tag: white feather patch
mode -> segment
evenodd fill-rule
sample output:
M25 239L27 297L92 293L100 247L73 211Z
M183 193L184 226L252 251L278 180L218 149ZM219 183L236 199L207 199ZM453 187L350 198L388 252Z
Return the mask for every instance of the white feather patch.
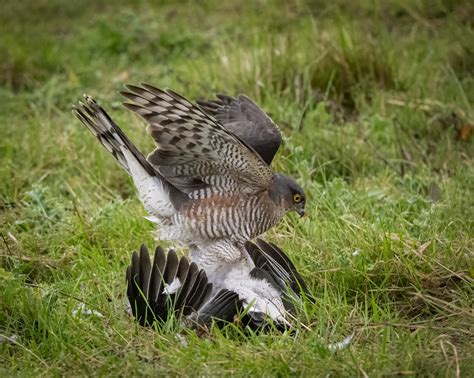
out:
M237 293L245 305L250 306L249 310L264 313L271 318L277 321L289 324L284 317L286 312L280 295L281 293L273 287L270 283L265 280L255 278L250 276L248 272L248 268L235 268L227 275L223 286L228 289Z
M171 284L165 284L164 291L163 289L163 294L168 294L166 295L174 294L177 292L182 285L179 279L180 278L175 278Z
M140 163L128 149L122 147L122 152L126 158L129 169L140 199L149 214L156 217L169 217L175 213L176 211L173 205L172 205L169 192L158 177L152 176L144 169Z

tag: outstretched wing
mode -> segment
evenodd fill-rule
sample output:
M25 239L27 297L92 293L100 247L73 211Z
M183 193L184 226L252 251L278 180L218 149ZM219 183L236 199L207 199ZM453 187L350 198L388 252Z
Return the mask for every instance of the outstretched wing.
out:
M128 91L121 94L133 102L123 104L144 118L149 124L148 129L158 147L148 157L148 161L160 171L166 178L180 189L189 193L195 193L199 197L204 197L213 193L226 194L233 194L242 192L253 193L266 189L270 186L273 174L271 170L254 150L228 130L213 117L205 113L197 106L171 90L162 90L143 83L141 87L127 86Z
M152 325L154 321L166 322L172 314L186 316L200 309L208 300L212 292L213 284L209 283L204 270L200 270L195 263L189 263L186 257L178 258L175 252L171 249L167 255L161 247L156 247L154 259L152 264L147 247L142 244L139 254L133 252L131 264L127 269L126 275L127 283L127 293L133 316L142 325Z
M197 102L207 113L215 117L223 126L256 151L269 166L282 142L282 138L280 130L267 114L263 111L250 99L244 95L240 95L236 98L227 95L219 94L216 100Z
M208 282L207 276L204 270L198 268L194 262L189 263L187 257L178 258L175 252L171 250L167 253L160 247L156 247L153 263L145 245L142 245L139 253L133 251L131 263L126 272L127 286L127 294L133 316L142 326L150 326L156 321L161 324L167 321L173 315L180 319L187 318L191 326L195 327L202 326L210 326L214 320L219 324L231 322L236 314L242 310L238 295L234 292L223 288L212 297L213 284Z

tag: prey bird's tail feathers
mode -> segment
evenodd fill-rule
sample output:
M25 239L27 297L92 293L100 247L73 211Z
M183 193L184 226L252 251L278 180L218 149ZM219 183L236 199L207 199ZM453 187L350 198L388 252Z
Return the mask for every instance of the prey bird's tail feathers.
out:
M148 212L154 216L162 216L166 217L172 215L189 197L171 184L149 163L145 157L135 146L106 112L91 96L84 95L85 103L79 102L79 106L73 106L72 110L75 115L91 132L99 141L114 157L125 170L131 175L138 192L140 198Z

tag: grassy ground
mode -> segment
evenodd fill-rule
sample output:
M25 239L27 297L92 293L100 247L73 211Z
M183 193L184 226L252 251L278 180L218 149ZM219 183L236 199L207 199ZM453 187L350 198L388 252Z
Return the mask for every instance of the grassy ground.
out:
M471 1L311 1L236 3L209 2L205 5L137 2L67 1L28 0L0 5L0 375L249 375L398 375L473 376L473 210L474 30L474 8ZM255 99L280 125L285 137L275 168L298 178L309 196L308 216L301 220L290 215L266 236L289 252L317 298L314 307L308 304L302 318L305 325L295 334L242 335L230 327L200 339L191 332L179 340L174 330L158 333L138 327L124 311L124 274L131 252L143 242L153 246L152 231L128 178L68 109L84 91L96 97L143 150L152 147L142 124L121 107L118 92L125 83L144 82L172 88L191 98L210 98L215 92L244 93ZM355 334L348 348L332 353L327 346ZM82 302L104 316L73 315Z

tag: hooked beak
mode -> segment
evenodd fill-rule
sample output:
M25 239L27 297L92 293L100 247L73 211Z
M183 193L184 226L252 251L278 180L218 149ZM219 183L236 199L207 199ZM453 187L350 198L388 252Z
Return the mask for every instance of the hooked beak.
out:
M305 210L304 208L299 208L297 211L297 212L301 218L302 217L305 215Z

